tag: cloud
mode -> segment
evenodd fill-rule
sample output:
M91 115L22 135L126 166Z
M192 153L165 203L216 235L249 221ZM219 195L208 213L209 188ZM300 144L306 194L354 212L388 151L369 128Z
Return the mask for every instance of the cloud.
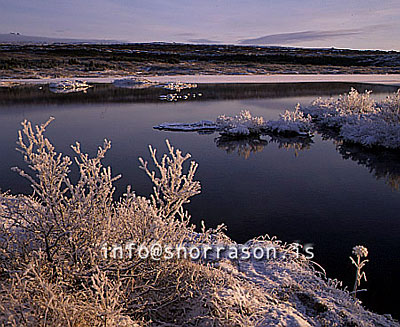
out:
M208 44L212 44L221 43L221 41L211 40L203 38L198 38L200 39L190 39L186 41L192 43Z
M306 31L289 33L273 34L257 38L239 40L239 44L289 44L297 42L310 41L316 41L327 40L340 37L358 35L363 33L365 31L362 29L341 29L343 30L320 31Z
M188 37L192 37L196 36L196 33L187 32L184 32L175 34L177 36Z

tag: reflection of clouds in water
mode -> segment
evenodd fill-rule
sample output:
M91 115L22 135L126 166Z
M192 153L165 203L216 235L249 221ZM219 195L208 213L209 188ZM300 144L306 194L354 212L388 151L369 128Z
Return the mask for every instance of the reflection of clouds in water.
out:
M228 154L237 153L240 157L249 158L251 154L254 154L263 151L266 146L270 143L277 143L280 149L292 150L293 148L296 158L299 151L308 150L313 142L311 138L297 137L284 137L273 135L268 135L269 140L258 136L256 137L236 138L221 136L215 139L216 146L221 149L225 150Z
M391 187L392 190L400 190L400 153L399 151L375 149L369 149L358 145L345 143L336 140L336 148L345 160L350 159L354 161L359 165L363 166L369 169L370 173L378 180L383 179L387 185Z

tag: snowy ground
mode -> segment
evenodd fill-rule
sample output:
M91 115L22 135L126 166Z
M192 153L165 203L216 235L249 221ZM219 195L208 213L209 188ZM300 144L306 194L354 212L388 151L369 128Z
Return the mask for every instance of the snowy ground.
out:
M233 280L240 281L237 286L233 283L232 289L221 289L220 297L230 305L255 306L258 310L254 317L258 322L257 326L279 326L296 327L327 326L352 326L356 327L389 326L400 326L397 321L393 320L390 315L379 315L366 310L358 299L354 298L347 290L342 290L338 281L326 278L323 270L317 265L313 266L309 261L298 259L287 259L295 255L290 245L283 246L278 240L261 240L257 241L250 241L247 246L255 246L274 247L278 253L284 253L283 259L265 260L254 260L232 262L231 260L221 261L219 267L231 274Z
M149 77L149 79L160 82L169 81L174 81L179 80L188 83L285 83L318 82L343 82L366 83L370 83L392 85L396 85L400 86L400 75L375 75L371 74L355 75L337 75L317 74L319 75L311 74L304 75L298 74L288 74L284 75L199 75L165 76Z
M287 74L283 75L185 75L163 76L156 76L146 77L149 81L165 83L171 81L175 82L179 81L187 83L290 83L313 82L342 82L365 83L369 83L391 85L400 86L400 75L384 75L370 74L350 75L342 74L338 75L324 74L309 74L305 75L299 74ZM59 82L66 78L39 78L37 79L0 79L0 84L13 83L45 84L53 82ZM112 83L114 80L122 78L136 77L138 76L111 76L107 77L84 78L88 83Z

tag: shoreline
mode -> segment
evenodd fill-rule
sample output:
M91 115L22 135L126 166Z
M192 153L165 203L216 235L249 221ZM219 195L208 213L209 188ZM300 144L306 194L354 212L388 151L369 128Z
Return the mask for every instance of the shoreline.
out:
M7 88L7 84L39 84L45 84L62 81L62 80L71 79L85 80L89 83L113 83L115 79L136 78L141 78L149 80L153 82L176 82L178 81L187 83L208 84L239 83L250 83L254 84L261 83L298 83L329 82L365 83L400 86L400 74L279 74L275 75L175 75L153 76L144 76L130 75L120 76L116 75L107 77L92 77L84 78L80 77L72 78L40 78L36 79L10 78L4 78L0 79L0 84Z

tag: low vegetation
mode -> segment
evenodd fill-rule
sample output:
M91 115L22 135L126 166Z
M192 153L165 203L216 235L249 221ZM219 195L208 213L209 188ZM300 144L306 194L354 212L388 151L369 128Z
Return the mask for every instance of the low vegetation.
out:
M364 51L340 49L311 49L276 47L262 47L225 45L165 44L152 43L148 44L76 44L24 45L6 44L0 45L0 61L1 77L36 77L41 76L64 77L80 77L95 76L99 74L112 75L129 75L137 73L141 75L188 74L263 74L324 73L328 74L347 73L399 73L400 54L395 51Z

